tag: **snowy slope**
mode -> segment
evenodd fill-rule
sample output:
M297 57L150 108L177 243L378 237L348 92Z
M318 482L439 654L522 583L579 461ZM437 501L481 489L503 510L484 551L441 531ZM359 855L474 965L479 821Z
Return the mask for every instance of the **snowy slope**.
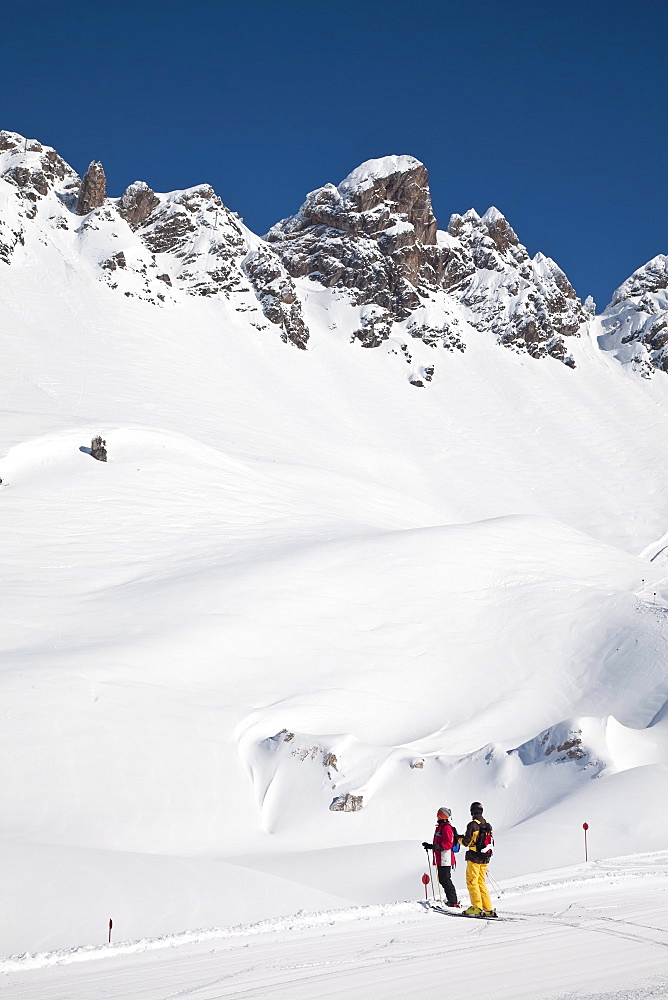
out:
M668 401L668 379L642 379L597 345L598 320L567 336L575 368L501 344L492 321L515 323L503 254L523 256L493 212L483 218L504 246L488 272L469 276L458 296L438 288L371 351L350 340L366 307L340 287L293 275L277 250L249 233L206 185L162 196L140 223L142 186L77 216L78 177L47 150L27 142L3 151L30 170L0 181L7 263L2 263L0 490L3 571L0 773L5 800L0 829L9 900L0 929L1 952L75 946L99 940L99 919L120 918L130 938L209 924L256 920L296 910L410 898L436 807L446 801L462 826L472 797L484 800L503 846L494 862L503 876L568 864L580 849L581 822L589 820L595 857L665 847L666 673L668 566L663 555L668 523L662 433ZM483 285L488 305L496 287L502 308L479 322L463 298ZM466 350L428 337L447 316ZM469 214L471 260L491 238ZM364 198L387 173L385 166L354 180ZM87 452L97 433L106 439L109 462L96 463ZM529 268L547 287L556 272L540 260Z
M447 983L447 991L460 994L474 990L493 1000L654 1000L665 997L668 984L665 961L668 932L666 855L626 856L607 863L544 873L540 878L516 880L500 886L506 915L514 920L480 923L427 911L417 902L304 915L244 927L218 928L173 937L5 960L0 967L11 994L30 1000L43 1000L64 994L71 1000L123 1000L130 995L156 1000L185 995L201 999L265 996L305 999L346 996L421 998Z

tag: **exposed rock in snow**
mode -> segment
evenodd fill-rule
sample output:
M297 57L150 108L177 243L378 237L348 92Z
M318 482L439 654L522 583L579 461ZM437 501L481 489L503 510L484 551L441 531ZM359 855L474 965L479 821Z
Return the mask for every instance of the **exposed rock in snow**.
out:
M26 223L36 218L40 205L49 195L51 213L49 217L50 229L68 229L65 206L73 201L71 191L79 186L79 177L53 149L12 132L0 131L0 180L6 183L0 188L3 196L0 202L0 260L8 264L16 248L25 246L26 234Z
M344 795L338 796L334 799L329 807L330 811L355 812L362 810L363 806L363 796L347 793Z
M101 438L101 436L93 437L91 444L91 456L98 461L107 463L107 458L106 441Z
M93 161L89 166L82 180L76 210L78 215L87 215L90 211L103 205L106 199L106 177L102 165L99 161Z
M668 256L660 254L640 268L617 289L610 304L601 316L602 336L598 339L602 348L613 351L620 361L630 363L645 376L651 375L655 369L668 372Z
M336 186L327 184L308 195L298 214L273 226L264 242L253 236L207 183L161 196L142 181L133 182L119 198L108 199L103 165L93 160L82 180L53 149L12 132L0 132L0 261L8 265L17 253L30 260L35 244L56 244L75 268L77 259L113 291L160 307L178 303L185 296L223 296L236 314L248 313L248 326L257 329L277 328L282 340L305 350L311 339L299 279L307 277L331 292L330 305L341 297L352 305L347 321L350 340L372 349L396 337L409 364L407 338L450 351L464 351L473 328L496 337L500 344L537 358L550 356L574 367L568 342L596 312L591 296L583 306L560 267L539 252L532 260L502 213L492 206L481 218L473 209L451 218L447 233L437 231L425 165L410 155L389 156L364 162ZM659 256L642 268L620 288L602 318L601 345L649 376L655 369L668 370L666 315L666 257ZM423 363L408 376L412 384L423 388L430 380L435 366Z
M346 288L355 304L376 307L362 312L354 337L366 347L376 347L391 335L393 324L413 317L411 335L433 339L433 327L425 326L414 314L442 288L470 308L472 325L495 334L500 342L538 357L549 355L572 365L563 338L574 335L587 316L567 278L554 262L540 254L532 261L503 215L492 206L481 219L474 210L452 217L447 234L437 234L425 166L412 157L400 156L367 161L337 186L329 184L309 194L298 214L275 225L265 238L276 246L289 272L296 277L308 276L326 286ZM452 330L446 322L440 330L447 338Z
M144 223L152 211L160 204L160 200L146 183L142 181L136 181L128 187L119 200L117 206L119 214L127 221L131 228L135 229Z
M107 199L105 174L100 163L92 162L83 180L51 149L14 133L0 132L0 260L9 264L17 247L26 246L27 255L33 243L53 244L56 229L72 232L61 248L75 264L78 259L84 272L93 264L93 273L114 292L155 305L175 304L185 296L221 296L230 299L235 312L261 315L258 298L268 322L250 322L267 329L276 324L283 339L304 348L309 337L295 286L274 252L252 236L235 213L229 211L208 184L164 195L156 194L143 180L132 183L119 199ZM261 254L247 274L243 266L250 252Z
M390 335L392 323L408 318L428 292L436 290L439 284L441 255L436 242L436 220L433 214L426 167L413 157L399 156L367 161L351 173L336 187L330 184L310 193L296 216L284 220L272 228L266 237L276 248L292 277L308 276L326 286L347 289L356 305L376 305L378 310L363 315L361 326L354 335L366 347L376 347Z
M440 241L446 255L443 283L445 288L472 311L471 323L480 330L493 332L502 344L524 351L536 358L550 355L572 366L564 338L576 335L587 315L564 273L551 259L539 253L532 260L509 224L497 209L491 207L482 218L472 209L462 216L456 214L451 217L447 236Z
M153 254L165 254L171 257L171 276L187 293L208 296L221 292L227 294L248 289L241 270L241 262L247 251L246 239L242 224L223 204L210 185L202 185L162 197L160 204L138 230L141 240Z
M309 338L309 333L303 318L301 306L294 282L283 266L279 258L269 247L261 245L243 260L243 270L249 280L262 307L264 315L273 323L282 328L282 339L293 344L301 349L305 349Z
M605 766L605 762L601 760L590 744L591 736L596 743L602 737L599 733L583 731L583 724L570 721L565 721L546 730L511 753L516 753L524 765L539 764L545 762L555 764L573 763L580 769L587 769L599 773ZM594 731L601 728L598 720L587 720L588 728Z

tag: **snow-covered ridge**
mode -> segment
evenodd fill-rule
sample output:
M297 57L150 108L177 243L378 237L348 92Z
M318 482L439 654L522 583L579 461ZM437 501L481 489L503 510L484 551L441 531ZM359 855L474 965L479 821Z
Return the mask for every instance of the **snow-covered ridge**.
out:
M82 179L50 147L7 131L0 133L0 262L27 259L36 240L59 253L67 252L72 265L105 282L112 291L162 307L176 307L185 295L223 296L255 331L278 329L281 339L304 350L312 336L304 312L306 290L294 281L307 276L314 285L343 291L352 308L347 320L353 340L372 348L396 336L407 353L411 340L420 339L430 346L465 351L470 329L492 335L501 344L536 358L553 357L572 367L575 363L569 339L578 336L591 318L558 265L538 252L532 261L502 213L493 206L481 217L473 210L451 217L447 234L437 233L425 166L411 155L393 155L365 161L337 185L327 184L308 195L298 214L275 225L263 242L250 233L207 184L158 195L144 181L134 181L119 198L107 198L103 166L94 161ZM602 320L601 345L645 373L665 367L664 318L666 311L665 286L656 285L663 258L657 257L621 286ZM423 386L431 380L419 372L408 377L413 385Z
M668 372L668 256L659 254L629 277L615 292L609 305L600 317L600 344L603 349L613 352L616 357L646 377L657 371Z
M572 367L575 363L569 339L578 335L590 318L559 266L539 253L532 262L504 216L493 206L481 217L473 210L450 218L449 239L437 232L425 166L411 155L396 155L365 161L336 186L331 183L309 194L298 214L275 225L263 242L250 233L207 184L159 195L144 181L135 181L117 198L107 198L103 166L94 161L82 179L51 148L12 132L1 132L0 143L0 262L27 260L36 241L69 258L71 264L106 284L113 292L161 307L177 307L186 296L222 296L254 331L277 331L283 341L304 349L312 336L304 312L307 290L297 279L308 277L313 285L343 292L351 307L347 322L353 341L372 348L395 336L407 353L412 339L450 350L465 350L473 329L492 336L502 345L538 358L553 357ZM408 377L413 385L424 386L431 380L419 372Z
M296 290L277 256L267 247L257 257L258 240L224 204L207 183L165 194L157 194L143 181L134 181L119 198L107 198L103 167L94 161L82 179L50 148L10 132L0 132L0 261L26 266L34 256L36 246L46 247L50 254L65 255L70 266L104 283L116 293L157 306L178 306L188 296L224 296L237 312L247 314L246 321L253 331L277 329L282 339L303 349L308 339Z

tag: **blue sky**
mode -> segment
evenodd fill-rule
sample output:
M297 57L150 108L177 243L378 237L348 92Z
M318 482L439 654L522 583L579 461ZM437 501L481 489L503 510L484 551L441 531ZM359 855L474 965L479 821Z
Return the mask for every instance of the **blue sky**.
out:
M103 162L113 196L137 178L162 191L208 181L255 232L264 233L274 221L297 210L306 192L328 181L337 182L362 160L391 153L411 153L429 167L435 212L443 229L451 213L497 205L533 254L539 250L557 259L582 297L591 292L602 307L618 284L653 255L667 251L666 157L668 4L663 0L560 0L554 3L364 0L326 5L293 0L284 3L164 0L160 3L26 1L2 4L1 125L53 145L81 173L93 158Z

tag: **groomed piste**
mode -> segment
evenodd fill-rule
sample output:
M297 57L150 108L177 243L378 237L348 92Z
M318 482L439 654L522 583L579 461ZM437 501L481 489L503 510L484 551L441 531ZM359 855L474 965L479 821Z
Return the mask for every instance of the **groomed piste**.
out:
M201 930L161 938L10 958L0 963L5 984L27 1000L46 1000L59 990L73 1000L87 1000L92 995L108 1000L140 995L150 1000L185 995L203 999L259 996L265 990L278 999L350 996L362 990L371 998L389 996L422 997L436 978L446 976L453 991L462 992L470 981L472 966L491 1000L528 1000L540 991L540 997L579 1000L647 1000L664 996L668 983L664 961L668 940L668 855L633 855L504 882L497 894L512 922L497 923L446 920L417 901L294 915L247 926Z

